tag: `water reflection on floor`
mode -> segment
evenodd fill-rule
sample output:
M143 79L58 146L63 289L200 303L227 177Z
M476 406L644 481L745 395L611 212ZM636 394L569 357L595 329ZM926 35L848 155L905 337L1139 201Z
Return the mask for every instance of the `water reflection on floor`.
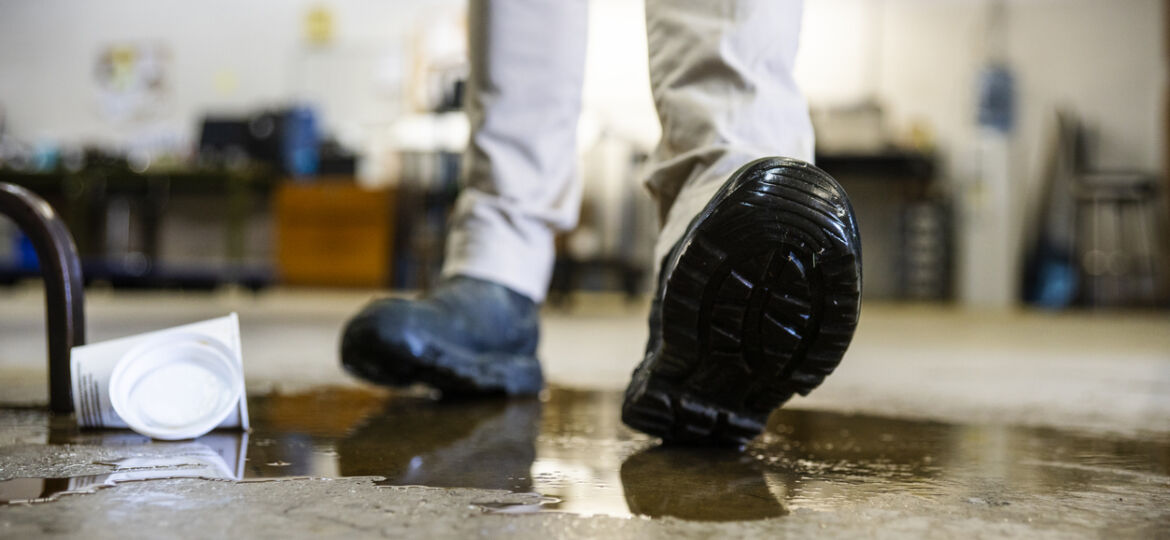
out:
M551 389L543 399L444 402L417 395L385 394L353 389L334 389L294 395L269 395L249 399L254 431L247 437L222 440L201 438L228 462L220 468L246 480L295 476L383 476L384 484L484 488L541 493L547 502L522 511L565 511L583 514L670 516L693 520L746 520L781 516L798 509L831 510L878 500L884 495L914 496L929 504L990 507L1015 505L1037 512L1107 512L1133 498L1165 500L1170 492L1170 437L1118 438L1056 430L987 425L972 426L784 409L772 416L767 432L745 450L661 447L654 440L623 427L618 420L621 394ZM82 433L59 425L50 432L49 443L106 444L109 434ZM231 450L232 441L241 446L238 453Z

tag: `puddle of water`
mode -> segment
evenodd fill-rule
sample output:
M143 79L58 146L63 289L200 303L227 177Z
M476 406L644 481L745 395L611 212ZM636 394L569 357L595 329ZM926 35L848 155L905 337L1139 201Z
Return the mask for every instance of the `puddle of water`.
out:
M418 396L335 389L294 395L276 394L249 399L254 431L238 443L239 453L211 450L225 462L219 478L250 479L301 477L381 476L379 484L498 489L543 495L538 503L478 505L488 512L521 513L545 511L717 521L775 518L799 509L828 510L876 503L889 496L905 497L944 508L1022 509L1041 517L1074 512L1117 517L1130 510L1127 499L1162 505L1161 522L1170 521L1170 435L1118 438L1060 430L990 425L960 425L799 410L779 410L770 420L767 432L742 451L664 446L619 424L621 394L551 389L543 399L442 402ZM116 445L109 437L55 426L48 443ZM48 480L11 479L10 489L51 491ZM147 467L153 475L169 472Z
M0 504L30 503L45 502L51 501L65 495L93 493L99 489L113 486L114 482L110 481L111 474L98 474L92 475L69 477L27 478L16 478L0 482Z

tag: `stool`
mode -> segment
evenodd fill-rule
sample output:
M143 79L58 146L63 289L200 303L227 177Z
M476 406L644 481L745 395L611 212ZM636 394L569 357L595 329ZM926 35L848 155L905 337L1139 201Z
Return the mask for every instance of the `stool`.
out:
M1077 300L1084 305L1126 307L1154 305L1160 303L1163 281L1161 251L1165 241L1158 192L1158 178L1150 174L1122 172L1096 172L1078 176L1076 192L1076 245L1081 277Z

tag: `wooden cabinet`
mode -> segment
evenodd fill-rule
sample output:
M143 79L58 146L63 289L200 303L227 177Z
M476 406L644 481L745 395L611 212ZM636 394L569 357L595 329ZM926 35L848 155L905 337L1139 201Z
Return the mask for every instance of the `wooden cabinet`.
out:
M279 280L284 284L319 286L381 287L389 284L392 252L394 193L391 189L367 190L350 181L322 181L309 183L284 182L277 191L275 201L277 270Z

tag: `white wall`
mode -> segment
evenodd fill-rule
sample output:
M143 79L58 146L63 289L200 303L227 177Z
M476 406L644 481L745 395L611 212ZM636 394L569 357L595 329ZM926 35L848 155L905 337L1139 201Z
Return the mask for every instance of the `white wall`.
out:
M1044 127L1044 111L1056 106L1074 107L1099 132L1101 164L1105 166L1134 166L1153 169L1159 167L1164 157L1162 99L1167 73L1163 52L1163 9L1159 0L1129 0L1105 2L1082 0L1060 2L1050 0L1029 2L1013 6L1010 54L1023 76L1021 99L1025 113L1021 123L1021 137L1033 142ZM1034 154L1037 148L1032 146L1027 149Z
M1162 95L1167 69L1162 54L1162 0L1008 0L1007 10L1006 56L1019 81L1019 128L1014 140L1019 160L1014 169L1023 177L1033 173L1049 116L1057 106L1066 106L1080 113L1100 133L1102 165L1160 169L1162 165ZM977 134L974 121L977 71L987 56L986 22L991 4L988 0L808 0L797 74L813 105L834 105L874 97L885 103L893 129L903 131L914 121L927 121L933 128L953 176L972 174L966 166Z
M413 34L435 12L463 4L459 1L363 0L330 0L337 35L333 46L319 50L305 44L302 19L310 6L323 4L312 0L284 0L277 2L214 0L104 0L100 2L75 2L70 0L0 1L0 103L5 109L9 132L25 140L92 141L117 142L131 140L147 132L173 133L186 139L196 135L198 117L207 112L235 112L311 99L317 102L331 128L350 132L366 124L390 121L402 107L393 85L406 73L401 57ZM124 43L159 43L171 52L168 94L163 111L150 121L112 121L103 114L93 79L95 60L102 47Z

